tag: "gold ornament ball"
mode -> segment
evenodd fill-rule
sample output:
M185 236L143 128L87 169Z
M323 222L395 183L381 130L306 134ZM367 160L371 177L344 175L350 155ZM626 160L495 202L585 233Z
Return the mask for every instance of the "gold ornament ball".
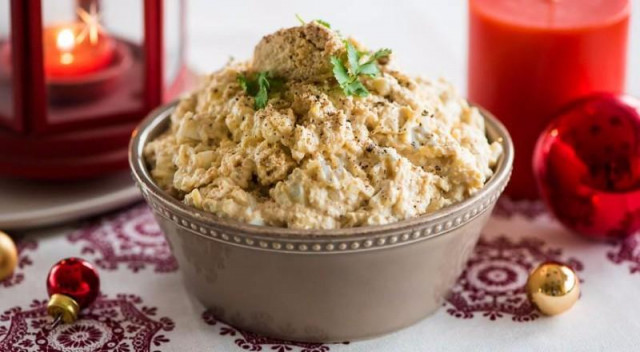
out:
M556 262L547 262L538 266L529 276L526 286L527 295L531 303L538 308L539 311L546 315L556 315L564 312L571 308L579 298L580 294L579 279L574 271L569 266Z
M4 232L0 231L0 281L1 281L9 277L13 272L17 264L18 260L18 252L15 244L11 238Z

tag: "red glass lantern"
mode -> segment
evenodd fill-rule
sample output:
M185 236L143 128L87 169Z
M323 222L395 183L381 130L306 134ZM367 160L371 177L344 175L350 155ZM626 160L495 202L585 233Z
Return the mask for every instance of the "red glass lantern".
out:
M189 86L193 79L185 65L184 0L0 0L0 174L40 179L67 179L92 177L127 168L127 145L132 131L139 120L162 102L173 98Z

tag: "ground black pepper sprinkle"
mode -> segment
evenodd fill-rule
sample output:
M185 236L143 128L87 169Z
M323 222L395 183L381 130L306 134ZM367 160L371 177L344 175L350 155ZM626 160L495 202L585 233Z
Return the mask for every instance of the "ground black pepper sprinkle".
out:
M274 226L296 226L304 223L306 214L322 213L318 218L343 226L359 226L379 207L386 207L390 204L377 204L382 199L400 201L390 203L403 209L395 209L390 213L380 213L376 221L392 221L425 211L430 205L421 198L412 199L419 192L430 196L447 195L438 183L447 180L449 171L458 172L455 155L447 154L450 146L457 143L445 137L450 120L456 118L434 101L415 102L417 97L411 89L425 86L427 95L435 90L434 99L449 99L448 95L436 95L441 87L420 81L414 81L399 73L389 75L389 68L384 68L383 77L392 87L393 93L386 97L372 90L368 98L344 97L333 79L327 80L325 76L287 80L279 92L271 95L268 106L263 112L247 114L243 112L254 103L254 98L241 91L238 84L230 83L226 78L212 81L217 86L209 91L203 90L196 107L191 109L202 114L195 119L202 122L200 127L210 126L198 132L206 140L179 142L189 148L207 145L213 151L224 142L224 148L233 147L225 156L216 156L208 172L211 178L227 177L239 187L255 196L259 204L271 200L272 182L288 176L295 167L309 172L315 187L326 188L334 201L346 191L354 203L332 205L335 216L327 216L324 209L308 209L289 216L286 209L275 203L263 204L262 210L270 208L269 219L264 222ZM310 194L297 173L278 192L291 195L292 202L297 203ZM346 187L350 177L360 178L367 191L359 192L352 187L345 191L341 187ZM259 154L265 146L282 148L278 155ZM369 204L369 199L355 199L355 195L373 199L370 209L358 209ZM231 71L253 71L247 66L239 66ZM204 197L213 205L216 201L212 193ZM225 132L236 146L229 145L223 136ZM258 179L256 171L259 166L263 180ZM442 117L442 124L429 118ZM300 55L286 55L301 61ZM227 189L218 187L215 192L221 193ZM176 165L183 171L189 166ZM319 169L305 169L319 164ZM247 206L240 211L254 211ZM247 122L237 124L238 117ZM326 180L313 179L326 176ZM218 90L224 94L215 96ZM236 152L245 148L245 153ZM290 44L298 42L292 38ZM259 185L269 181L269 185ZM288 115L282 118L277 114Z

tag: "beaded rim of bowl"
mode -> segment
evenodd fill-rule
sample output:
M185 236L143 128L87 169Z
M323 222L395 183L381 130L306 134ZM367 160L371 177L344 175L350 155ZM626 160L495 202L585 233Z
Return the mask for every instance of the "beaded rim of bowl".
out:
M129 150L129 161L133 176L144 198L156 214L172 222L176 226L192 234L237 246L270 251L304 253L336 253L371 250L412 243L448 233L471 222L493 206L506 186L510 177L514 155L511 139L505 127L486 111L479 108L485 119L487 133L492 140L502 143L503 153L496 167L494 174L479 192L465 200L434 212L416 217L388 224L328 230L304 230L253 225L230 219L224 219L212 214L187 206L160 189L152 180L143 157L144 146L168 127L169 117L178 102L173 102L155 109L134 131Z

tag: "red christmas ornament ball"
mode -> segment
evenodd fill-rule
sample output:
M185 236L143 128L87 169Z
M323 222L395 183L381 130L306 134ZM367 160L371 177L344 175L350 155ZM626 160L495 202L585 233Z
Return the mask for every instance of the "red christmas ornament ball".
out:
M75 300L81 309L86 307L94 301L99 293L100 289L100 280L96 269L88 262L82 259L73 257L64 259L56 263L51 269L47 278L47 289L49 296L56 294L60 294L68 296Z
M625 237L640 229L640 101L632 97L607 94L598 94L577 101L561 111L556 118L539 137L533 159L533 168L541 195L548 207L563 224L574 231L593 238L602 239Z

